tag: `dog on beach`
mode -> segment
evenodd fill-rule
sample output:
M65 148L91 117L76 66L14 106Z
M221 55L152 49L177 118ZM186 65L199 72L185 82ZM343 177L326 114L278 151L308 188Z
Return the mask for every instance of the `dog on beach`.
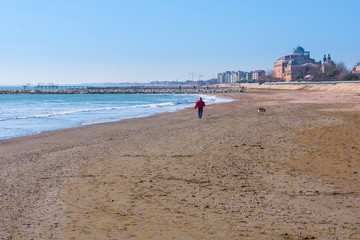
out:
M258 113L265 113L266 111L266 109L261 107L260 107L258 108L257 109Z

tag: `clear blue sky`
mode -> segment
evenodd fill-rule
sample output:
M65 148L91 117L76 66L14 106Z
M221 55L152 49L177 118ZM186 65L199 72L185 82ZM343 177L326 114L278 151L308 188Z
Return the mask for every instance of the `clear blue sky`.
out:
M202 73L205 80L227 70L242 70L247 71L259 69L272 70L274 61L278 58L291 53L293 48L299 45L311 52L311 57L318 61L326 54L330 53L335 62L344 62L350 70L360 59L360 44L359 17L360 1L356 0L298 0L166 0L0 0L0 85L51 83L61 84L74 83L170 81L191 79L190 72Z

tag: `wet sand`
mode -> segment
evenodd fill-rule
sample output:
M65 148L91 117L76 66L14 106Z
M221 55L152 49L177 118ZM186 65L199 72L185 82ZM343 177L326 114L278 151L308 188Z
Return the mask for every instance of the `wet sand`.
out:
M234 98L235 102L205 107L203 119L199 120L195 110L191 109L150 117L49 132L30 136L0 141L0 181L1 185L0 202L0 239L273 239L360 239L360 129L360 95L353 93L257 90L245 93L231 93L226 96ZM255 109L260 106L266 108L266 114L258 114Z

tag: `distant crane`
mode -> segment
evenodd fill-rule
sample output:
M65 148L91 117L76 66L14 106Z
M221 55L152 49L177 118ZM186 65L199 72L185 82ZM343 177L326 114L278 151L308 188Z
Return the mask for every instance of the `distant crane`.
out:
M200 82L202 80L200 79L204 76L203 73L190 73L188 74L192 76L192 81L194 81L194 77L198 76Z

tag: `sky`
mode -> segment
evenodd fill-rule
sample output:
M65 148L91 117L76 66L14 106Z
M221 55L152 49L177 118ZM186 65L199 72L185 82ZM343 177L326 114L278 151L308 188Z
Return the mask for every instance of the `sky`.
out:
M359 0L271 0L86 0L0 0L0 85L34 84L43 83L68 84L119 82L179 81L215 78L218 73L228 71L272 70L274 62L280 57L291 54L293 49L299 45L306 49L316 61L322 60L323 55L330 53L336 63L342 62L351 70L360 60L360 33L358 25L360 4Z

